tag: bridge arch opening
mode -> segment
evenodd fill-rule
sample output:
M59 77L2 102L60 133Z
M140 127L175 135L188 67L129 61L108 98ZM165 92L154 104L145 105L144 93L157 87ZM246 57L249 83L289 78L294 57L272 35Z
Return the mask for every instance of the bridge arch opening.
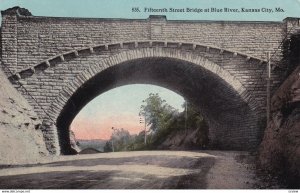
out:
M137 140L137 136L144 136L143 134L145 127L145 117L140 114L142 110L142 105L146 104L144 101L151 96L154 99L162 100L160 105L161 111L160 112L171 116L165 119L173 123L174 124L164 124L164 130L170 131L171 127L177 130L184 130L183 121L183 117L185 117L185 99L176 93L168 89L159 86L147 84L131 84L112 89L98 96L88 103L76 116L72 121L70 129L73 133L70 140L74 142L73 137L80 142L88 144L90 140L100 143L111 140L111 136L114 134L113 127L115 130L115 134L123 130L127 132L128 131L131 136L130 137L124 132L122 134L126 135L126 143L141 143ZM189 103L189 119L195 118L198 114L192 109L192 104ZM120 150L133 150L135 146L132 145L128 147L124 144L118 146ZM146 125L150 136L154 136L154 132L150 129L151 125ZM98 151L105 151L100 146ZM195 126L188 123L187 127ZM166 118L160 117L160 121ZM159 135L155 135L156 139L158 139ZM83 148L87 147L83 144ZM150 142L148 135L148 142ZM158 96L157 98L152 96ZM179 119L182 122L178 122Z
M72 121L79 111L89 102L97 96L113 88L130 84L151 84L161 86L171 90L179 94L197 106L209 124L209 138L211 147L223 149L247 149L255 147L258 143L257 138L258 131L257 124L257 118L254 111L251 107L251 105L243 96L239 82L229 81L233 78L224 76L224 72L220 69L209 70L202 66L195 63L177 58L167 57L146 57L133 59L120 62L103 69L86 81L78 88L73 92L61 111L58 117L56 123L61 151L61 153L66 154L70 153L69 127Z

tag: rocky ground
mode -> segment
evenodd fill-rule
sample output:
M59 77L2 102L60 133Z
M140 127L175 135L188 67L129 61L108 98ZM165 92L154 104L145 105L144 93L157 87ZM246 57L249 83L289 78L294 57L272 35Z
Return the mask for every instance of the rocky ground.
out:
M204 135L203 131L199 128L195 129L179 130L173 132L167 136L166 140L164 141L159 145L158 145L157 149L173 150L177 150L196 149L205 149L206 147L206 143Z
M285 81L272 97L271 119L265 131L264 137L259 150L259 162L262 168L263 168L269 172L281 176L282 180L286 181L289 187L300 188L300 65Z
M56 157L53 161L45 160L41 163L36 165L3 166L0 170L0 188L16 188L43 189L47 188L54 189L122 189L238 189L266 188L265 184L260 177L255 171L254 156L246 152L224 151L137 151L135 152L99 153L100 154L66 156Z

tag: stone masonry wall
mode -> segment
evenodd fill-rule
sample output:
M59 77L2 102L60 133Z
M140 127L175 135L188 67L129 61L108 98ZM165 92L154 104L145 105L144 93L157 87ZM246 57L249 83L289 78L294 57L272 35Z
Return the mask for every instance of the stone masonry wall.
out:
M93 69L102 69L117 64L118 57L113 57L119 54L130 54L148 57L155 51L154 46L162 53L161 58L169 55L164 53L180 53L178 59L184 59L189 53L191 58L205 58L217 66L220 70L212 69L217 76L222 76L223 71L234 78L238 83L243 85L242 99L250 99L256 102L248 102L254 108L250 114L255 114L260 120L265 107L266 89L265 84L266 70L266 51L276 55L272 59L273 65L280 61L280 44L291 27L299 27L299 23L291 22L287 19L283 22L236 22L214 21L169 21L163 16L152 16L147 19L132 20L126 19L104 19L70 18L40 17L32 16L27 10L19 8L13 8L2 12L2 21L1 36L3 69L8 77L12 80L17 77L24 87L19 89L42 119L48 116L47 112L52 114L53 103L57 102L62 92L68 92L71 96L73 91L66 91L74 82L80 86L82 82L78 83L78 77L85 77L84 71L92 71L95 76L99 71ZM48 130L44 133L48 149L51 149L55 141L56 129L49 120L44 120ZM274 70L273 75L272 90L276 89L282 80L281 71ZM235 134L238 139L238 131L234 133L218 130L218 136L227 140ZM251 135L258 137L262 131L257 131L257 124L249 119L246 125L250 125L255 131L251 131ZM218 92L214 91L216 95L222 99L222 95L229 91L225 89ZM227 113L223 118L233 119L233 114ZM232 132L242 123L236 122ZM237 108L241 101L236 101ZM235 86L229 81L229 86ZM107 59L108 63L102 62Z
M91 53L90 50L78 51L78 55L76 58L73 53L64 55L65 61L59 61L55 62L48 68L42 71L36 70L34 74L21 80L24 86L31 96L27 95L23 88L19 91L30 101L32 105L41 117L47 116L40 106L51 115L58 108L62 109L65 102L67 102L69 96L76 91L77 88L85 82L87 78L100 72L119 63L121 59L113 59L122 55L122 60L138 58L144 58L148 55L166 57L170 57L172 52L172 57L177 59L188 60L189 54L205 58L219 66L225 71L229 73L245 86L247 90L243 93L239 87L236 87L237 91L239 90L243 97L247 98L255 96L255 100L253 110L258 112L264 103L265 91L264 83L259 76L264 70L259 67L266 64L260 64L260 60L248 60L243 56L238 56L232 57L234 53L226 53L220 54L219 50L213 49L207 51L201 47L196 47L194 51L185 50L181 51L174 48L165 48L161 47L147 48L147 45L142 45L146 48L134 48L133 44L124 44L122 48L110 48L101 51L94 49L94 53ZM231 132L227 130L224 134L221 127L213 133L224 140L231 140L231 146L235 140L240 138L242 123L227 123L228 124L234 125ZM259 134L255 125L258 124L249 117L249 122L244 119L244 135L249 128L254 128L249 135L253 137L252 140L256 141L257 135ZM230 91L225 86L221 89L209 90L205 90L206 95L213 95L220 99L225 98ZM223 108L228 108L233 109L237 108L241 105L242 101L236 101L229 106L224 101ZM232 120L234 115L224 113L224 115L219 114L219 118L223 117L222 123L227 121L225 119ZM222 75L222 70L217 70L214 72L225 79L230 77ZM65 99L57 98L62 93L66 93ZM57 106L50 108L52 103L57 103ZM236 84L228 79L228 84ZM182 78L186 78L187 74L182 74ZM235 70L237 65L239 65L239 71ZM210 82L206 82L207 85L216 83ZM31 95L37 100L32 101ZM52 134L49 129L46 133ZM211 108L211 114L215 114ZM52 119L55 121L57 115ZM107 63L103 61L107 58ZM76 77L85 77L78 79ZM76 82L75 86L72 82ZM228 100L236 100L232 98ZM225 125L221 126L225 129ZM99 86L102 84L99 81ZM196 94L199 91L195 90ZM218 102L214 101L215 105ZM73 89L66 89L69 87ZM185 55L185 59L182 55Z
M2 57L4 64L8 65L14 73L16 72L61 53L75 49L106 43L117 42L121 42L133 40L168 40L200 43L240 52L260 58L266 58L266 51L274 52L277 49L285 34L286 26L284 22L253 22L199 21L169 21L164 18L158 17L151 17L148 19L132 20L126 19L99 19L77 18L62 18L27 16L17 16L15 12L3 12L2 31L2 36L3 52L11 50L15 54L3 55Z

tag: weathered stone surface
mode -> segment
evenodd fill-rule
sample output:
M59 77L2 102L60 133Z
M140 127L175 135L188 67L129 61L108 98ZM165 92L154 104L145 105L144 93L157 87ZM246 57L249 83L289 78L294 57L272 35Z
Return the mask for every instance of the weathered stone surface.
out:
M74 150L74 154L76 154L80 152L81 151L79 147L78 148L77 143L75 135L73 131L71 129L70 131L70 140L71 148Z
M286 182L289 183L291 187L299 188L300 174L300 100L298 100L300 94L295 93L295 90L300 89L300 65L280 87L273 96L272 101L272 118L266 129L263 140L260 146L260 163L264 169L265 168L273 173L280 173L289 180Z
M165 141L158 145L157 149L177 150L189 150L193 149L197 150L202 149L207 149L207 137L204 132L199 128L195 128L197 129L189 129L185 130L183 129L178 131L174 131L170 134L168 136Z
M38 162L43 155L48 155L48 151L46 150L42 131L40 130L41 122L38 117L34 112L31 107L27 102L15 89L7 79L1 69L0 71L0 139L1 143L0 150L0 165L13 164L21 164Z

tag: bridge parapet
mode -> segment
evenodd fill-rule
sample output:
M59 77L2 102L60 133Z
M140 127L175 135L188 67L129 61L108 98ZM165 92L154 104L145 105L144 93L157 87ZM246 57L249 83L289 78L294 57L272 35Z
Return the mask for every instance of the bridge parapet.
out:
M108 44L115 42L142 41L160 41L191 42L200 45L206 45L226 50L230 50L266 60L266 52L275 52L278 48L286 33L286 29L292 19L288 18L285 22L276 22L212 21L191 21L169 20L164 16L151 16L147 19L123 19L93 18L77 18L47 17L33 16L27 9L15 7L2 12L2 54L3 64L7 66L13 74L39 63L59 54L97 45ZM281 59L277 56L276 61Z

